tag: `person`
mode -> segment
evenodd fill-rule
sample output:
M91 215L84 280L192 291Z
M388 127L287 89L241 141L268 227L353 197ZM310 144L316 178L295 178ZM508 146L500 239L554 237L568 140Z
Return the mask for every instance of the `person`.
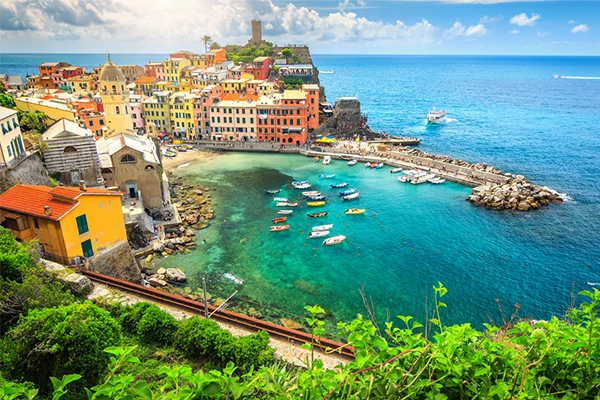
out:
M107 188L107 183L106 179L104 179L103 184L104 184L104 188Z

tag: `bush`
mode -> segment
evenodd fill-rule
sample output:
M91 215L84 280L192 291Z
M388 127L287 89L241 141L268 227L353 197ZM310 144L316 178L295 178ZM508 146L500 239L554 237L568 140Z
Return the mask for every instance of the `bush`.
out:
M233 336L227 331L221 329L217 323L211 320L194 317L181 323L178 332L177 331L175 344L178 349L183 352L185 356L192 359L207 358L213 360L218 360L216 345L217 343L228 344L233 341Z
M250 335L238 338L233 347L233 352L231 361L244 373L250 371L250 369L256 370L261 366L270 364L274 362L274 350L269 345L269 336L267 332L263 331L259 331Z
M138 325L146 310L153 304L144 302L138 302L133 305L125 306L116 305L110 308L111 314L118 319L124 332L127 333L137 335L138 331Z
M23 277L34 267L35 263L34 257L31 254L31 246L18 243L12 235L11 230L6 228L0 227L0 278L4 280L9 280L23 283Z
M169 345L173 343L174 337L178 327L176 321L173 316L163 311L156 305L152 304L145 309L142 317L137 325L137 333L141 341L145 343L152 344Z

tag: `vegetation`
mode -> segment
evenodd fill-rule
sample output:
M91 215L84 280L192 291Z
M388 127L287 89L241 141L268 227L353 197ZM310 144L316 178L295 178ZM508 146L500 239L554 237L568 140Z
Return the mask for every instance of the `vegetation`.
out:
M213 43L214 42L210 35L203 35L201 38L201 40L204 44L205 49L205 53L209 52L208 51L208 50Z
M48 127L48 122L49 118L45 113L39 112L32 112L32 113L18 110L18 118L23 136L25 146L27 150L33 150L38 149L42 151L47 150L47 143L43 141L42 134Z
M237 64L240 62L252 62L255 58L260 57L266 56L270 57L273 56L273 43L267 42L258 47L254 46L230 46L228 49L228 58Z
M2 92L0 92L0 106L8 108L12 108L16 107L13 97Z

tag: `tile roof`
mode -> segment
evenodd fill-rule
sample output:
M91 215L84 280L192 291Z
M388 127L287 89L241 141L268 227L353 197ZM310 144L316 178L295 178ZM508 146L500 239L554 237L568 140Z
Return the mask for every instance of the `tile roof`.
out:
M115 195L119 196L123 193L96 188L89 188L84 191L74 187L60 187L52 188L44 186L24 185L18 185L14 186L0 195L0 208L20 213L57 221L76 207L79 203L76 199L83 195ZM45 215L44 210L44 206L49 206L51 211L50 215ZM59 200L60 198L70 200L70 201Z
M44 140L51 140L57 138L63 138L68 136L91 137L93 136L93 132L89 129L80 127L78 123L62 118L48 128L42 135Z

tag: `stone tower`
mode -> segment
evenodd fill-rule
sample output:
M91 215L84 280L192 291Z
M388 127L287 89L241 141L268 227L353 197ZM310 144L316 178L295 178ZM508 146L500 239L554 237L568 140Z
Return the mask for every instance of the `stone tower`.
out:
M252 25L252 40L255 44L259 44L262 43L262 32L261 21L259 20L253 20L251 21Z
M111 61L110 55L108 55L107 62L102 68L99 79L99 86L102 103L104 108L105 122L108 131L106 136L119 133L130 131L129 133L133 133L133 124L131 116L128 109L129 101L129 93L125 86L126 82L125 78L120 68Z

